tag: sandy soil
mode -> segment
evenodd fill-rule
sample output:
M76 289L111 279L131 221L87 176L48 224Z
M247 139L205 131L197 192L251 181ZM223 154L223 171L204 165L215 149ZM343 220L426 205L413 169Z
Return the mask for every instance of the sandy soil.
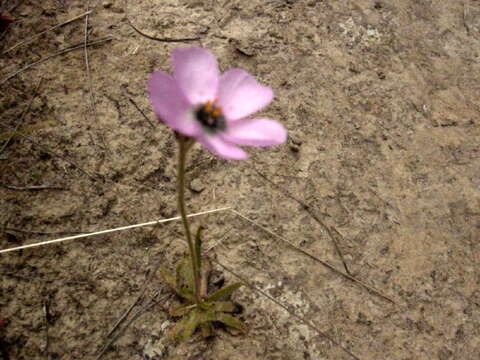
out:
M264 295L245 287L234 296L245 308L242 317L251 329L247 335L231 335L221 330L213 340L198 339L173 347L164 336L173 321L164 310L175 301L154 270L158 264L172 266L185 251L180 224L174 223L116 233L0 255L1 290L0 295L0 359L96 359L106 343L103 359L354 359L345 349L360 359L480 359L480 125L480 1L285 0L141 1L92 1L88 25L90 41L112 35L112 40L88 48L91 92L82 48L56 56L0 84L0 225L0 249L86 232L175 216L175 143L171 131L156 121L146 97L146 80L154 69L168 70L171 49L192 44L208 47L219 57L221 68L242 67L276 90L276 100L263 114L283 122L290 132L287 145L266 149L250 149L251 159L243 162L224 162L197 146L190 157L188 204L191 212L229 206L321 260L345 272L339 252L351 274L394 300L393 304L229 211L194 219L207 226L205 248L214 246L208 254L284 305L288 311ZM15 1L1 1L4 13L17 20L0 42L2 51L32 35L86 12L86 1L25 1L9 12ZM85 17L0 56L0 81L27 65L85 40ZM163 42L146 39L130 28L127 18L140 30L157 38L200 38L190 42ZM216 278L235 282L235 277L215 264ZM112 335L109 331L132 304L137 304ZM16 189L16 187L49 186L45 189ZM20 130L3 149L16 126Z

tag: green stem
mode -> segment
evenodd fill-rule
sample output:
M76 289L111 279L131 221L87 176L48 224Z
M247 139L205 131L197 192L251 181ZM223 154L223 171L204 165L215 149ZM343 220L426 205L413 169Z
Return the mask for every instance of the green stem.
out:
M186 157L188 150L192 144L191 140L179 134L178 133L177 138L179 146L178 168L177 179L177 195L178 193L177 201L178 209L180 213L185 232L191 259L194 278L194 288L195 298L197 305L201 305L200 288L200 270L198 267L199 262L197 258L201 254L196 254L194 243L191 234L188 220L185 208L185 169Z

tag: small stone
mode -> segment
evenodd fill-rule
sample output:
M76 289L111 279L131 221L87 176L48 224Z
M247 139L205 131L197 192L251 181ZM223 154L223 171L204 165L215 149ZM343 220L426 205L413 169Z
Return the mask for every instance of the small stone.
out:
M167 348L163 343L162 340L157 341L153 343L150 339L145 346L143 350L143 354L145 358L154 360L155 359L159 359L163 357L166 354Z
M295 139L291 139L289 146L290 150L295 153L298 153L300 150L300 146L301 148L302 142L300 141Z
M196 178L191 181L189 186L190 190L191 190L197 193L201 193L206 187L204 183L198 178Z
M102 2L102 6L106 9L111 8L111 7L113 3L114 2L106 0Z
M169 322L171 321L166 320L166 321L162 323L161 328L164 331L169 327L171 323Z
M290 146L290 150L295 153L298 153L300 151L300 147L294 144L291 144Z

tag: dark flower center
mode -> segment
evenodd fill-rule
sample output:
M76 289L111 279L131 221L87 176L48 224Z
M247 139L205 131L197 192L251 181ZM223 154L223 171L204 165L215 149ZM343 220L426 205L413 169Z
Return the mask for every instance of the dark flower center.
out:
M205 130L211 132L216 132L220 131L225 130L226 126L225 118L223 116L220 107L215 105L215 100L213 101L208 101L204 104L199 107L195 112L195 117L202 125Z

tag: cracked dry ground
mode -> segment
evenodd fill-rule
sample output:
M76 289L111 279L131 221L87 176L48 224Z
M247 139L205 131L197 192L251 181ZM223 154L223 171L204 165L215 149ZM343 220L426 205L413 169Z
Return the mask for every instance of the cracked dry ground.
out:
M83 47L60 55L24 71L1 84L0 245L2 249L63 236L65 232L92 231L175 216L175 144L170 130L156 121L147 100L146 82L152 70L169 70L169 54L174 47L194 44L210 48L219 58L221 68L243 67L275 90L276 98L263 114L281 121L290 131L287 145L250 151L251 159L243 162L224 162L197 146L190 157L188 203L191 212L229 206L311 254L344 271L333 237L352 275L394 299L393 304L308 257L229 211L196 218L193 223L207 225L205 248L213 247L209 254L312 323L341 346L335 344L261 294L243 287L234 298L245 307L242 317L251 329L246 336L232 335L222 331L211 341L198 340L173 347L164 337L173 322L163 310L175 302L154 270L158 263L172 266L185 251L180 224L172 223L30 249L0 255L0 317L5 321L0 329L1 359L95 359L106 342L112 340L101 359L353 359L343 348L361 359L480 359L480 163L479 159L480 69L480 2L475 0L453 1L380 0L214 1L92 1L88 27L90 41L112 35L112 40L88 48L92 92L89 85ZM15 1L1 1L2 12L16 20L1 40L2 51L30 36L86 12L86 1L24 1L9 12ZM85 40L84 16L0 57L0 81L27 65ZM146 289L129 318L140 311L130 324L121 323L118 336L108 334L113 325ZM153 37L200 38L188 43L157 42L141 37L126 20ZM234 276L215 265L216 278L234 282ZM41 83L29 111L22 117L41 79ZM3 148L16 126L20 132ZM49 186L35 191L14 187Z

